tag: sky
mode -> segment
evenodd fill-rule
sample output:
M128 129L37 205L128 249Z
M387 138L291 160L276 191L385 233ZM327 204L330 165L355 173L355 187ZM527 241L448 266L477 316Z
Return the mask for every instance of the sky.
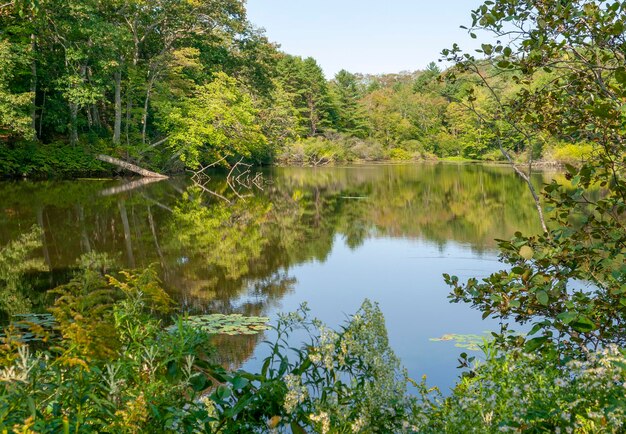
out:
M470 11L483 3L480 0L253 0L247 0L248 20L258 27L264 28L269 39L280 44L282 50L290 54L315 58L329 78L343 68L351 72L377 74L424 69L429 62L439 60L441 50L452 46L455 41L463 48L470 51L477 47L478 43L470 38L466 30L458 27L471 24Z

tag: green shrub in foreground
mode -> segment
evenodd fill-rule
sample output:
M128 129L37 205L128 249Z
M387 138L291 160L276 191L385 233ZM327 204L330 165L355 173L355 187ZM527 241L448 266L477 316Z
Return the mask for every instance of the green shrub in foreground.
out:
M614 433L623 432L626 422L626 356L616 347L612 346L596 353L591 353L579 360L574 358L564 363L552 354L537 355L516 351L499 354L492 351L486 361L476 366L473 372L462 377L451 396L432 408L426 428L421 432L470 433L496 433L500 432L523 433Z

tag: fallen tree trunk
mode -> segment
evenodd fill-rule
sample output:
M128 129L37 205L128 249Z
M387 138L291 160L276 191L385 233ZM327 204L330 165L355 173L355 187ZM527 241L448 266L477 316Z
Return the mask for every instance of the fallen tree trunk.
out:
M116 158L101 154L95 156L98 160L106 162L114 165L124 169L138 174L144 177L153 178L160 178L164 179L169 177L168 176L147 170L135 165Z

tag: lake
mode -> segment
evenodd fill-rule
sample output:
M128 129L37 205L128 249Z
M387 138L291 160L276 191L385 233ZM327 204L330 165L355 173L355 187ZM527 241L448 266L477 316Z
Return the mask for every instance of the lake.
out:
M496 323L481 320L481 314L466 305L450 304L442 273L455 274L461 279L484 277L503 266L497 261L497 238L508 238L516 231L539 233L540 227L528 188L507 166L427 163L420 164L306 168L273 168L236 174L228 183L224 175L213 174L197 183L187 177L145 184L136 180L84 180L57 182L0 182L0 245L4 245L35 225L44 229L40 256L50 271L33 272L29 277L32 288L27 295L38 312L51 302L44 290L69 280L80 254L92 251L108 253L120 267L140 268L157 263L163 283L185 312L197 313L238 313L268 316L274 321L279 313L295 310L306 301L313 314L334 327L358 309L365 297L379 303L385 316L391 344L414 379L427 375L428 384L448 389L458 376L457 357L463 350L450 341L432 341L449 334L480 334L498 327ZM266 347L259 344L267 335L218 338L224 361L258 370ZM549 175L534 174L536 185L549 181Z

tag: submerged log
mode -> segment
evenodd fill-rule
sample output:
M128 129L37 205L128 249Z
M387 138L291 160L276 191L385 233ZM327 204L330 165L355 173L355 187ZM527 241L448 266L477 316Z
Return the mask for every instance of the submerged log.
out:
M151 178L159 178L163 179L168 178L168 176L147 170L135 165L116 158L101 154L95 156L98 160L106 162L117 166L124 169L138 174L144 177Z

